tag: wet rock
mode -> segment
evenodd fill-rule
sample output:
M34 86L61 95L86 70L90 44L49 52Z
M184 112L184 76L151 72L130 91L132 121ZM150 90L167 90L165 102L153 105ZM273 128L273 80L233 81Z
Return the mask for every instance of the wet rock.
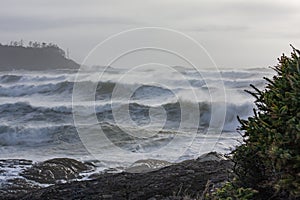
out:
M132 200L155 199L159 200L164 199L182 199L186 194L195 199L196 195L201 195L206 186L208 180L212 183L219 183L230 179L230 169L232 169L232 163L228 160L221 159L220 161L213 160L201 161L201 159L189 160L162 168L158 170L145 173L128 173L126 172L114 174L103 173L97 179L93 180L61 184L57 184L46 188L41 189L26 195L21 199L26 200L49 199L59 199L63 200L72 199L112 199L121 200L130 199Z
M222 154L215 152L210 152L205 154L204 154L197 158L197 159L199 162L212 161L217 161L219 162L223 160L226 160L226 157Z
M19 173L20 171L30 167L32 165L32 161L30 160L18 159L9 159L5 160L0 160L0 199L10 199L14 198L19 195L23 195L31 191L36 190L40 188L39 186L24 179L20 178Z
M53 184L59 181L68 181L73 179L82 178L79 173L85 172L90 170L94 170L92 166L73 159L65 158L57 158L49 160L33 165L32 167L25 170L21 173L21 176L39 183Z
M88 176L88 179L96 179L101 176L103 175L101 174L107 173L111 173L109 174L115 173L119 173L124 171L124 168L122 167L118 167L114 168L109 168L104 170L100 172L97 172L93 173Z
M20 197L28 193L41 188L40 186L29 181L25 179L17 178L13 179L7 180L7 182L1 186L0 193L0 199L17 199L17 197Z
M19 166L28 166L32 165L33 162L31 160L19 159L8 159L4 160L0 160L0 166L1 168L8 167L13 168Z
M141 160L137 161L130 166L124 171L131 173L143 173L157 170L163 167L170 166L172 163L166 161L153 159L147 159L145 160Z

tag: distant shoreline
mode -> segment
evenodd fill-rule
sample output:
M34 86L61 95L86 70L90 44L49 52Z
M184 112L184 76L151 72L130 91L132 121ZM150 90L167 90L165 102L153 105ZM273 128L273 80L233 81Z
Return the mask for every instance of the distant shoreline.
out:
M0 71L25 70L41 70L62 69L77 69L81 66L74 61L66 57L65 52L60 48L57 45L41 43L43 44L35 43L35 45L25 46L8 45L4 45L0 44Z

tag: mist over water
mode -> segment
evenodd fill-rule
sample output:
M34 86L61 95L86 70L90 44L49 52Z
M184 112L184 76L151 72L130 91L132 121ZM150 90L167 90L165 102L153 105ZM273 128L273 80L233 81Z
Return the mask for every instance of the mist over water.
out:
M162 70L154 70L150 73L153 78L153 83L144 81L146 76L149 76L149 69L140 69L133 72L130 78L122 81L120 77L126 69L108 68L96 68L105 71L104 75L99 79L96 73L88 72L80 74L80 84L83 90L88 90L91 83L97 83L94 107L98 122L89 126L85 126L85 130L91 134L92 138L98 134L96 126L100 126L110 142L100 141L95 141L94 148L103 155L102 159L109 163L117 160L121 163L133 162L139 159L142 152L150 157L170 161L178 161L195 157L209 151L228 152L237 142L239 135L236 131L238 124L237 115L243 118L250 116L254 106L252 97L243 91L252 84L260 88L264 87L265 81L261 78L273 76L269 69L245 69L241 70L229 69L218 72L207 70L199 72L189 69L181 69L179 74L185 76L183 81L181 76ZM75 127L74 123L72 105L72 95L76 75L76 71L68 70L57 70L40 72L24 71L0 72L0 158L26 158L36 160L43 160L54 157L70 157L84 160L93 159L82 143L78 134L79 127ZM222 134L206 135L211 122L211 117L218 112L219 99L211 99L211 93L219 94L220 83L217 79L217 72L221 75L226 94L226 110L225 123L222 129ZM179 138L177 146L186 145L185 140L189 140L194 137L192 145L186 146L183 154L178 155L178 149L170 150L168 154L157 154L154 150L162 148L170 143L175 136ZM87 120L93 117L89 111L91 103L83 97L80 102L75 105L85 111L79 114ZM199 108L199 113L197 127L189 127L189 116L181 112L182 108L191 112ZM126 152L137 153L129 160L120 158L115 152L116 148ZM113 111L127 110L129 115L118 111L116 115ZM158 79L167 86L155 84ZM105 156L105 152L109 152L116 157ZM197 98L190 98L191 89ZM196 136L190 132L194 129L198 130ZM130 97L122 96L122 92L126 94L131 94ZM184 121L185 127L179 126ZM118 95L113 93L118 90ZM182 82L187 81L188 85ZM212 110L213 105L216 109Z

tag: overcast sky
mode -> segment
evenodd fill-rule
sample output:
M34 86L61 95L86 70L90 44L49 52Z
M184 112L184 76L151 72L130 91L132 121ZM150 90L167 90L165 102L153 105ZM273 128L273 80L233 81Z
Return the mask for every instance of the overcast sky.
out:
M70 48L70 57L81 63L90 50L97 44L111 35L128 29L148 26L163 27L177 30L194 38L205 47L219 66L224 67L265 67L276 64L276 59L283 53L289 54L290 50L289 43L300 48L300 1L296 0L254 0L250 1L236 0L161 0L84 0L0 0L0 42L5 44L12 40L37 41L54 42L64 49Z

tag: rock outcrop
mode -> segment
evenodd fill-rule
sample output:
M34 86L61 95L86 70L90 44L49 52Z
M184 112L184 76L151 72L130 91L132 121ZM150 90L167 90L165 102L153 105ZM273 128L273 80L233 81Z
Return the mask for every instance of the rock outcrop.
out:
M28 179L39 183L54 184L58 182L59 181L68 181L74 179L81 178L80 173L87 171L93 170L93 167L76 160L72 159L64 158L57 158L49 160L39 163L25 170L20 175Z
M93 170L93 166L71 159L64 158L54 159L39 163L33 165L25 168L21 174L25 179L18 178L10 180L8 187L0 189L0 199L23 200L58 199L64 200L75 199L86 199L91 200L95 199L132 200L144 200L142 199L157 200L162 199L169 200L182 199L187 196L194 197L201 196L208 183L218 184L231 179L232 162L223 158L222 156L216 153L210 153L193 160L189 160L178 163L169 163L165 161L151 160L143 160L135 163L125 171L120 173L98 173L91 171L91 173L95 173L92 180L84 180L80 179L83 171ZM39 184L32 183L52 183L47 187L41 188ZM12 191L8 194L6 190ZM31 164L28 160L27 164ZM65 180L63 184L61 180Z

